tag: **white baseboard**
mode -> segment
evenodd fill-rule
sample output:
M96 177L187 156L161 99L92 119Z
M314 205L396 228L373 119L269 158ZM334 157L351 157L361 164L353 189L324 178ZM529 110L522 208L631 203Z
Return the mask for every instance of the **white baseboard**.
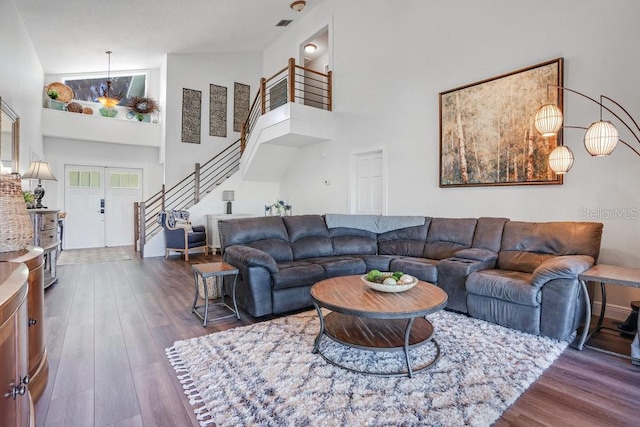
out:
M631 312L631 308L612 304L607 304L605 313L605 317L615 320L625 321ZM592 305L592 314L597 316L600 314L601 306L601 301L594 301Z

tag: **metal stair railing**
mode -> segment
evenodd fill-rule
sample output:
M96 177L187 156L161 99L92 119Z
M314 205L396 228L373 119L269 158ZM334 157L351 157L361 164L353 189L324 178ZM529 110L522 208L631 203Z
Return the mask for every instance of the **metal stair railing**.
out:
M195 164L194 171L168 190L163 185L161 189L145 201L134 203L134 248L139 251L144 258L144 247L148 239L155 235L161 230L161 226L157 223L156 219L159 213L165 210L182 210L187 209L198 203L207 194L222 183L239 169L239 165L241 154L241 140L238 139L201 166L199 162Z

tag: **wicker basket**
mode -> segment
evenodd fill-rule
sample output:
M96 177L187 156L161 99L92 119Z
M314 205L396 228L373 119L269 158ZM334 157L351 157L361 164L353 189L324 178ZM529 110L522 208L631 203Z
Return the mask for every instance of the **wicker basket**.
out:
M0 211L2 215L0 219L0 252L7 252L21 250L27 247L33 240L33 226L27 210L23 195L20 177L16 174L10 174L8 175L0 175Z
M219 290L218 283L223 280L222 276L212 276L206 278L207 290L207 299L215 299L221 296ZM199 274L198 277L198 287L199 297L204 300L204 286L202 278Z

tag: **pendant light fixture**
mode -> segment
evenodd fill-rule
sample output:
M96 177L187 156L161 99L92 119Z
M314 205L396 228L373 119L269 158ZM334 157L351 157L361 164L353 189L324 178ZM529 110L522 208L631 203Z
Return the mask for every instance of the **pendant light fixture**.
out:
M106 83L105 87L100 89L101 95L97 100L106 108L112 108L116 106L120 101L119 97L113 95L111 90L111 86L112 82L110 78L110 56L113 51L108 51L104 52L108 55L108 71Z

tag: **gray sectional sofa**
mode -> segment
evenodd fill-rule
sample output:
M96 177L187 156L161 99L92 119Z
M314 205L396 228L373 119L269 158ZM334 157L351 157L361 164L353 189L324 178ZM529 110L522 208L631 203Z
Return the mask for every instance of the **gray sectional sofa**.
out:
M556 222L540 223L511 221L505 218L452 218L351 216L327 214L234 219L218 222L224 260L240 269L237 294L239 304L252 315L258 317L312 307L309 288L320 280L337 276L363 274L372 269L383 271L402 271L439 286L445 290L449 297L447 308L525 332L561 339L567 339L578 327L583 311L578 274L592 266L598 258L603 224L588 222Z

